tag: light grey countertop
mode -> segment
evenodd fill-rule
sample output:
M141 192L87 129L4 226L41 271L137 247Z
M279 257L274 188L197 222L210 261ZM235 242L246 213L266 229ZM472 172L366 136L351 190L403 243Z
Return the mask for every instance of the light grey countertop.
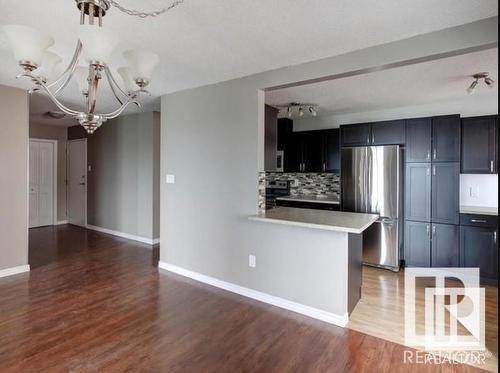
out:
M473 206L462 206L464 205L460 206L460 213L465 214L470 214L489 215L494 215L498 216L498 206L496 207Z
M319 195L321 196L315 195L289 195L291 196L277 197L276 200L288 201L301 202L319 203L328 204L340 204L339 198L335 195Z
M308 209L283 207L279 207L274 209L266 211L248 218L250 220L279 224L289 225L326 230L360 234L377 220L379 216L375 214L354 213L348 212L332 211Z

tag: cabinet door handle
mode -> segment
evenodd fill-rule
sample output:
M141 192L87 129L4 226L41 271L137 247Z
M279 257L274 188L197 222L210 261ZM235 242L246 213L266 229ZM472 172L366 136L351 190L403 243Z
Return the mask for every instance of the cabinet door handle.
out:
M426 171L427 176L430 176L430 168L428 167Z
M426 227L428 237L430 238L430 227L428 224Z
M494 168L494 162L492 159L490 162L490 172L492 172L493 174Z
M430 160L431 158L431 150L429 149L427 153L427 160Z
M435 236L436 234L436 227L437 226L433 225L432 230L432 235Z
M375 141L375 137L373 132L372 134L372 143L373 145Z
M494 231L494 242L496 246L497 243L497 231Z
M436 148L434 148L433 153L433 159L436 160L437 156L437 152Z
M476 223L487 223L487 222L486 220L478 219L471 219L471 222Z
M368 134L367 139L367 144L370 144L370 134Z
M437 167L433 166L433 176L437 175L436 174L436 168Z

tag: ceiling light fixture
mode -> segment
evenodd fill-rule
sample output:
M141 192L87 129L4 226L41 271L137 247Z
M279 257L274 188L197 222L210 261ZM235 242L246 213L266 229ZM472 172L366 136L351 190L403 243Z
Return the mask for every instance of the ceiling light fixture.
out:
M467 89L467 93L469 94L473 94L480 80L484 80L484 83L490 88L494 88L495 84L495 81L491 78L489 77L489 73L487 72L480 72L482 73L477 73L472 76L474 80L471 84Z
M301 118L307 113L303 109L307 108L309 113L315 118L318 114L318 105L309 103L292 102L286 105L276 105L275 107L279 109L279 114L286 112L286 116L291 119L294 115L294 113Z
M125 8L113 0L75 0L80 13L80 26L76 48L70 63L60 76L50 82L54 69L63 59L48 50L55 42L51 36L30 27L22 25L7 25L2 28L13 50L15 57L23 71L18 77L28 77L34 84L30 92L44 91L61 111L77 119L90 135L106 121L118 117L131 103L140 106L138 99L142 94L150 94L146 89L152 78L152 74L159 61L158 54L144 50L130 50L123 54L129 66L118 69L119 74L123 79L125 90L119 86L108 65L111 54L118 41L115 35L102 28L102 20L112 5L128 15L144 18L158 16L181 4L184 0L175 1L165 8L154 12L142 12ZM85 97L86 107L85 111L74 110L63 104L58 97L69 83L73 76L77 82L80 92ZM102 114L96 113L97 95L100 81L105 77L119 105L117 109L111 112ZM81 61L84 66L78 66Z

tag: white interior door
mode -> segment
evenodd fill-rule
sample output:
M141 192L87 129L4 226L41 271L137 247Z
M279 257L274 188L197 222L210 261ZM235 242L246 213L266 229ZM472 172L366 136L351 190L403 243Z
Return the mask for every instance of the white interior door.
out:
M87 182L87 143L86 139L68 141L68 158L67 163L68 167L67 171L68 179L68 219L70 224L82 226L86 226Z
M54 205L55 197L55 183L54 179L55 171L55 143L48 141L30 140L29 151L29 228L51 225L55 224L55 215L56 213Z

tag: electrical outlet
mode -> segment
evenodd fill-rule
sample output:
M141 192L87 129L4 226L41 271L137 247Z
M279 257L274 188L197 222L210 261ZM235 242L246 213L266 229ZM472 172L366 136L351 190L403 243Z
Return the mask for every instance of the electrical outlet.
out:
M249 267L254 268L256 267L256 256L254 255L249 255Z

